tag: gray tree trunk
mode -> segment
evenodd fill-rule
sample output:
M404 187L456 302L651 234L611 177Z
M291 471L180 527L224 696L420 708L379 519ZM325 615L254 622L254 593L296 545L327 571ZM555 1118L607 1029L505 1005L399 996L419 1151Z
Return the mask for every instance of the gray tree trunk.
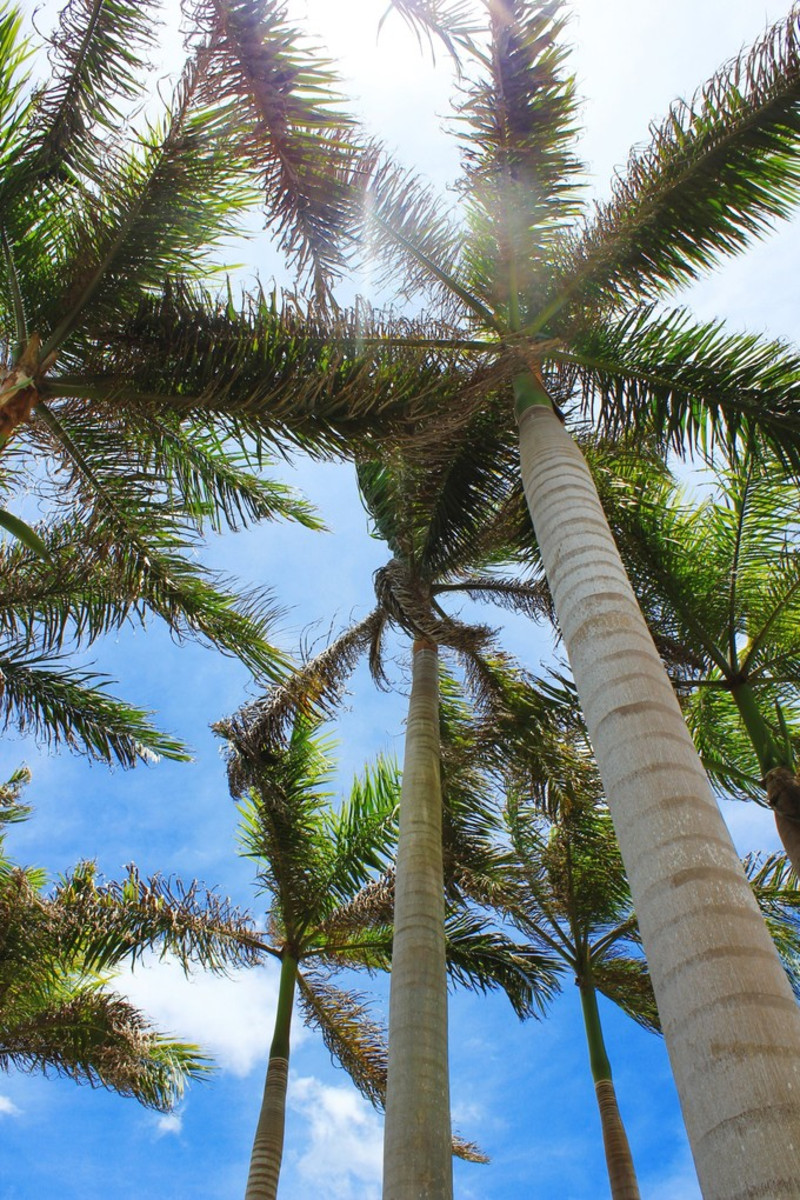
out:
M628 581L584 458L552 410L536 403L519 416L523 479L535 531L626 867L667 1044L703 1194L706 1200L746 1200L800 1197L800 1014L702 769L673 692Z
M435 645L427 642L414 643L412 687L407 725L400 809L390 1001L388 1069L384 1153L383 1200L452 1200L452 1147L450 1122L447 1032L447 1004L442 847L442 812L439 747L438 657Z

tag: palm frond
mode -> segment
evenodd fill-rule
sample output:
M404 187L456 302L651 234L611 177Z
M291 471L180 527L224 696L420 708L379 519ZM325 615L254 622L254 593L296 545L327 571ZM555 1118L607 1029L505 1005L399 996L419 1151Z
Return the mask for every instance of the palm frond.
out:
M309 659L256 701L246 705L230 718L215 723L213 730L230 741L229 780L232 794L237 797L247 785L247 763L252 759L257 762L261 754L285 744L288 731L298 716L308 717L316 713L320 718L330 714L338 701L347 678L371 640L374 629L379 622L379 614L374 612L363 620L353 625L316 656Z
M14 771L5 783L0 784L0 830L5 825L17 823L28 819L32 811L32 806L19 802L23 791L31 779L31 770L26 766L21 766Z
M398 13L415 33L421 48L424 36L433 56L433 38L439 39L454 59L457 68L460 63L460 54L470 45L475 34L478 30L472 4L467 0L389 0L389 6L381 19L379 30L383 26L392 11Z
M5 727L14 726L22 733L30 733L38 742L54 749L62 745L98 761L129 767L163 757L178 761L188 761L189 755L181 743L156 729L147 721L148 714L113 697L103 690L104 677L64 666L52 658L40 658L7 644L0 655L2 690L0 697L0 717Z
M297 974L300 999L306 1025L319 1030L333 1061L344 1068L359 1091L376 1108L382 1112L385 1104L388 1054L385 1029L371 1018L368 1005L361 994L336 988L318 974L306 972ZM475 1144L453 1136L453 1154L474 1163L488 1161Z
M521 1018L541 1013L559 988L557 977L559 966L550 956L530 947L522 946L495 929L487 921L458 909L447 915L445 929L448 972L451 979L474 990L484 991L501 989L505 992L515 1012Z
M564 72L566 50L558 44L565 22L561 0L532 5L521 0L512 0L490 7L490 47L481 57L484 78L468 89L459 114L465 151L466 189L473 212L473 237L466 255L473 289L496 311L504 311L509 329L519 328L543 291L542 267L547 263L546 247L555 229L576 215L575 177L580 165L573 155L576 104L572 79Z
M283 0L201 0L193 5L193 19L207 36L208 64L203 93L209 102L235 105L242 149L260 173L267 220L297 272L311 275L318 301L324 303L332 283L345 269L346 236L356 192L360 193L362 151L355 139L352 120L339 111L338 79L319 51L289 23Z
M751 855L744 860L745 871L796 996L800 996L800 888L797 877L785 854L774 854L769 856Z
M231 295L214 296L177 279L155 296L143 296L129 318L104 323L94 315L75 370L67 363L63 374L44 382L41 395L89 396L100 403L152 403L199 422L213 418L231 433L286 447L299 446L318 456L358 449L366 457L374 457L376 445L391 445L419 434L421 420L436 414L448 427L460 425L472 412L467 402L473 390L476 404L489 385L485 363L426 339L385 342L383 321L359 311L324 320L319 313L302 314L295 304L262 294L246 297L238 307ZM389 321L388 328L396 332L406 326ZM440 442L442 426L438 424L434 438Z
M800 196L798 137L800 130L800 39L796 6L743 56L726 65L688 101L676 101L662 125L651 127L651 144L631 155L626 174L615 181L612 200L598 207L593 221L565 255L566 260L549 311L570 300L582 305L603 300L613 304L626 297L638 298L691 279L726 255L740 251L752 238L766 232L775 218L786 216Z
M661 1027L647 965L643 959L606 955L599 963L592 962L592 977L598 989L638 1024L652 1032L661 1033Z
M298 985L300 1001L306 1024L320 1031L325 1045L334 1061L345 1069L359 1091L374 1106L382 1110L386 1093L387 1048L384 1028L370 1017L369 1008L362 994L337 988L317 974L306 972L298 972Z
M494 314L469 288L461 262L464 231L440 197L411 172L398 166L385 156L377 159L365 187L363 206L364 227L362 253L368 263L376 286L382 288L391 284L394 292L408 301L420 292L434 299L443 317L454 322L470 316L479 318L483 325L492 328L495 322Z
M150 0L71 0L60 10L58 27L50 42L50 75L47 85L36 94L27 152L5 180L4 192L20 193L24 189L66 182L97 183L102 177L101 163L108 152L108 134L116 134L126 114L124 109L140 97L148 52L156 46L161 5Z
M42 297L42 311L31 315L40 328L49 329L41 350L41 362L48 363L83 319L92 320L90 309L119 319L147 291L158 288L170 273L197 274L215 245L236 229L239 215L252 198L233 137L231 108L196 109L195 100L198 66L191 62L178 88L172 110L163 125L155 125L140 136L139 150L123 158L113 156L100 194L88 196L75 210L70 238L71 259L68 282L61 293Z
M584 327L576 333L568 357L577 367L583 386L585 407L597 416L604 431L612 436L649 431L675 447L734 448L739 439L745 443L757 433L780 459L794 466L800 461L800 421L797 416L800 358L791 348L755 335L730 333L720 321L697 325L683 309L661 314L648 307L635 309L618 321Z
M325 885L334 851L325 832L324 818L331 793L328 789L334 766L331 741L318 735L318 721L297 717L285 746L265 745L258 753L239 760L242 779L250 788L239 802L241 852L256 861L259 885L273 896L273 911L294 944L301 943L306 930L311 930L331 906Z
M400 798L400 769L395 761L378 756L353 783L349 796L345 798L337 810L330 811L325 822L325 832L333 848L333 854L323 887L332 903L345 903L361 888L368 884L373 875L384 871L397 838L397 810Z
M97 990L96 985L88 984L71 988L71 994L48 1003L44 996L40 999L33 988L28 988L24 1003L20 1003L15 1012L9 1004L3 1015L2 1049L0 1059L4 1066L29 1071L53 1072L94 1087L102 1086L162 1112L171 1110L182 1096L187 1080L207 1078L211 1065L195 1046L170 1040L156 1033L144 1016L123 997Z
M124 962L141 960L147 951L157 948L161 956L174 956L187 971L192 963L215 972L262 962L266 950L251 918L215 892L204 889L195 881L186 886L179 880L169 880L158 874L144 880L135 864L130 864L123 882L98 880L94 863L83 862L59 882L50 899L65 927L60 934L61 951L80 959L87 971L104 972Z

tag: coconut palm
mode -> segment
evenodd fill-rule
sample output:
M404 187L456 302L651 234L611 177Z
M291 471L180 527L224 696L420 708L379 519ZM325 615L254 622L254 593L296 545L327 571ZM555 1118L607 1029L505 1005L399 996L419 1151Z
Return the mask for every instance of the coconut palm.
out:
M511 440L512 411L516 410L526 494L536 536L627 867L702 1186L709 1196L754 1195L777 1178L788 1191L800 1186L789 1133L799 1118L795 1068L800 1050L800 1023L781 967L756 916L751 893L619 558L588 469L564 422L580 410L608 431L638 432L678 447L761 435L798 466L797 389L800 359L788 348L655 306L667 289L697 276L790 209L798 194L797 127L800 111L796 12L685 102L677 103L614 186L612 198L581 222L578 210L579 165L574 156L575 96L559 42L565 20L559 2L486 3L488 32L473 38L460 22L466 6L422 3L397 7L434 29L456 14L449 44L463 55L467 82L459 107L465 170L458 189L464 219L457 220L407 173L383 164L374 171L365 208L370 256L384 252L388 278L406 294L425 284L450 326L445 343L476 355L483 386L475 386L456 414L467 420L478 403L496 422L496 441ZM709 914L722 902L730 916L723 932ZM417 334L429 342L437 333L420 326Z
M0 1022L3 1068L59 1074L90 1085L104 1087L165 1112L174 1107L188 1080L206 1077L211 1065L195 1046L164 1038L128 1000L109 988L113 968L155 946L177 955L187 965L189 961L218 970L255 961L264 953L250 923L212 894L204 894L196 887L167 886L160 879L142 880L132 867L124 884L101 883L91 863L83 863L48 893L42 871L16 865L7 855L4 832L0 837ZM31 774L23 767L0 790L0 822L4 825L26 819L31 809L20 802L20 793Z
M325 790L333 767L328 744L316 734L317 722L297 716L284 743L274 739L260 744L239 721L218 726L230 739L229 774L233 795L241 797L243 851L257 861L259 886L272 896L268 933L270 952L281 961L281 981L263 1100L253 1148L247 1194L253 1200L265 1200L276 1195L282 1154L293 997L297 989L306 1022L320 1030L326 1045L368 1100L382 1108L387 1094L387 1053L383 1031L370 1016L361 996L330 984L324 972L355 967L371 971L388 969L392 958L395 873L388 866L397 835L397 811L400 789L397 769L381 758L354 786L349 798L335 811ZM480 989L503 986L520 1015L530 1013L549 993L549 978L540 968L539 956L520 953L507 938L475 913L465 912L461 891L467 870L474 880L492 873L489 855L475 829L475 814L465 806L454 781L464 784L463 769L450 773L454 782L448 793L450 838L453 889L447 923L447 950L451 976ZM471 1144L455 1138L447 1150L480 1162L482 1157Z

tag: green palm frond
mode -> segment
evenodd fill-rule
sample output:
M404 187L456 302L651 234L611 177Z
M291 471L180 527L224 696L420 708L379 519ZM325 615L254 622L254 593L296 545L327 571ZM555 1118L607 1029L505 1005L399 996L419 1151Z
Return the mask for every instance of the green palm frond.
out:
M491 926L489 922L457 908L447 916L445 929L448 972L451 979L474 990L484 991L503 989L519 1018L541 1014L559 988L557 977L558 965L550 955L517 943Z
M708 776L718 793L727 797L751 799L764 804L763 773L756 753L729 692L715 687L698 687L689 695L682 698L681 704L685 719ZM767 717L774 711L766 698L762 710Z
M124 998L97 989L96 985L73 986L66 997L49 1002L29 986L24 997L4 995L2 1050L0 1058L4 1066L29 1071L53 1072L94 1087L102 1086L160 1111L170 1111L181 1097L187 1080L205 1078L212 1068L196 1046L172 1041L157 1034L143 1015Z
M29 818L32 811L32 806L20 802L23 791L31 779L31 770L26 766L20 766L11 775L0 787L0 839L2 835L2 827L9 824L19 823Z
M319 313L302 313L294 303L261 293L236 303L230 294L214 295L175 279L156 296L141 296L137 309L125 320L103 323L95 313L75 369L66 363L64 373L44 381L42 396L84 396L97 402L153 404L199 421L213 420L230 433L286 446L299 446L318 456L361 449L365 456L374 456L376 445L391 445L418 433L422 418L439 413L450 425L463 423L464 403L452 414L453 398L485 391L487 371L484 364L427 338L386 345L380 320L365 317L363 310L323 320Z
M0 703L0 718L5 728L13 726L52 749L63 745L99 761L130 767L162 757L178 761L188 761L189 756L183 744L156 729L147 720L148 714L113 697L103 690L104 676L67 667L51 657L39 657L11 644L3 647L0 657L3 687Z
M30 45L21 37L22 19L20 11L16 6L4 3L0 8L0 177L6 182L23 152L26 130L30 114L30 101L27 85L28 81L25 64L30 54ZM8 205L9 196L7 184L0 184L0 225L4 226L9 218Z
M61 292L42 299L42 308L30 318L49 330L42 347L41 360L47 363L83 320L97 320L90 310L118 318L138 302L143 290L157 289L169 274L199 274L216 244L235 230L240 212L252 201L232 133L232 110L222 108L197 110L194 106L198 67L190 63L178 89L172 111L162 125L156 125L141 135L137 151L113 162L99 196L88 197L76 210L70 237L72 251L68 279Z
M257 462L252 454L204 423L179 418L151 403L138 410L132 405L126 406L124 413L104 414L109 424L109 433L123 445L125 454L134 469L150 472L163 488L166 495L202 527L206 517L214 532L243 528L255 522L281 519L294 520L312 530L325 528L313 507L291 486L256 473L275 465L275 461L261 454ZM103 446L104 462L112 452L110 446Z
M76 955L87 971L104 972L123 963L140 961L147 951L157 948L162 957L168 954L179 960L186 971L193 964L215 971L261 963L266 951L250 917L231 905L228 900L194 882L188 885L156 875L144 880L132 863L123 882L98 880L95 864L84 861L60 881L50 899L64 927L60 934L61 952Z
M787 215L800 195L798 136L800 129L800 61L797 8L792 9L787 17L772 28L748 53L726 65L688 101L677 101L660 127L652 127L650 145L632 155L625 175L616 179L612 199L599 207L582 236L570 245L551 309L571 299L580 304L604 299L612 304L627 296L640 297L697 276L722 256L736 252L770 227L773 220Z
M785 854L775 854L767 856L750 855L743 861L747 876L779 953L796 996L800 996L800 886L790 863Z
M504 312L508 327L516 330L529 314L519 309L521 294L528 310L544 290L543 255L555 229L576 215L575 177L581 166L573 156L576 106L573 81L564 71L566 50L558 44L565 22L561 0L534 5L516 0L490 8L490 48L478 54L483 79L467 90L460 112L465 148L466 188L473 215L473 235L467 254L472 287L495 310Z
M67 180L97 183L102 176L101 164L108 151L108 135L116 133L124 115L124 107L139 98L148 52L156 46L160 4L149 1L131 3L124 0L72 0L61 9L58 26L51 40L49 82L36 96L29 146L25 157L6 181L5 191L19 192L22 188Z
M322 885L331 903L343 904L368 883L373 875L384 871L397 839L397 810L400 798L400 771L396 762L380 756L365 768L362 777L355 779L349 795L342 802L338 809L329 811L324 822L325 832L333 851L328 871Z
M800 426L797 415L797 401L800 384L800 356L789 347L751 334L730 333L721 322L695 323L684 310L661 313L647 307L633 309L620 320L584 326L574 333L570 350L559 357L576 365L582 383L585 407L597 416L603 430L613 436L648 431L678 447L734 446L739 437L746 442L756 431L782 460L795 465L799 462Z
M249 790L240 802L240 836L243 854L254 859L257 865L259 885L274 897L274 911L290 938L297 943L329 905L325 886L334 852L323 827L322 816L331 794L328 789L334 765L331 756L332 742L317 735L318 722L297 717L285 746L265 746L258 755L250 755L240 768L249 783Z

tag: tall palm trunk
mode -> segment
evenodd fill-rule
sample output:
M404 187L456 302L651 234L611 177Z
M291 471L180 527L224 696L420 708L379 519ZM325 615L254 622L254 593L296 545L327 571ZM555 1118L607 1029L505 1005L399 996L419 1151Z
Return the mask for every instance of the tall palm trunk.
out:
M748 682L731 686L731 693L736 704L767 783L767 797L773 808L777 830L785 851L796 874L800 877L800 786L795 778L785 750L777 745L759 707L752 687Z
M628 875L670 1057L705 1200L800 1196L800 1157L796 1146L800 1121L800 1019L794 998L706 779L668 679L634 597L584 458L543 395L539 403L523 405L519 419L523 478L530 512Z
M384 1154L383 1200L452 1200L452 1157L449 1100L446 981L439 734L438 658L436 645L421 640L414 643L412 685L407 726L400 808L390 1000L388 1070Z
M627 1136L618 1107L609 1059L606 1052L599 1014L595 988L590 975L579 980L579 986L591 1068L599 1111L609 1180L613 1200L640 1200L640 1193Z
M261 1108L252 1150L245 1200L276 1200L284 1140L285 1106L288 1073L291 1018L297 975L297 962L288 952L283 953L276 1017Z

